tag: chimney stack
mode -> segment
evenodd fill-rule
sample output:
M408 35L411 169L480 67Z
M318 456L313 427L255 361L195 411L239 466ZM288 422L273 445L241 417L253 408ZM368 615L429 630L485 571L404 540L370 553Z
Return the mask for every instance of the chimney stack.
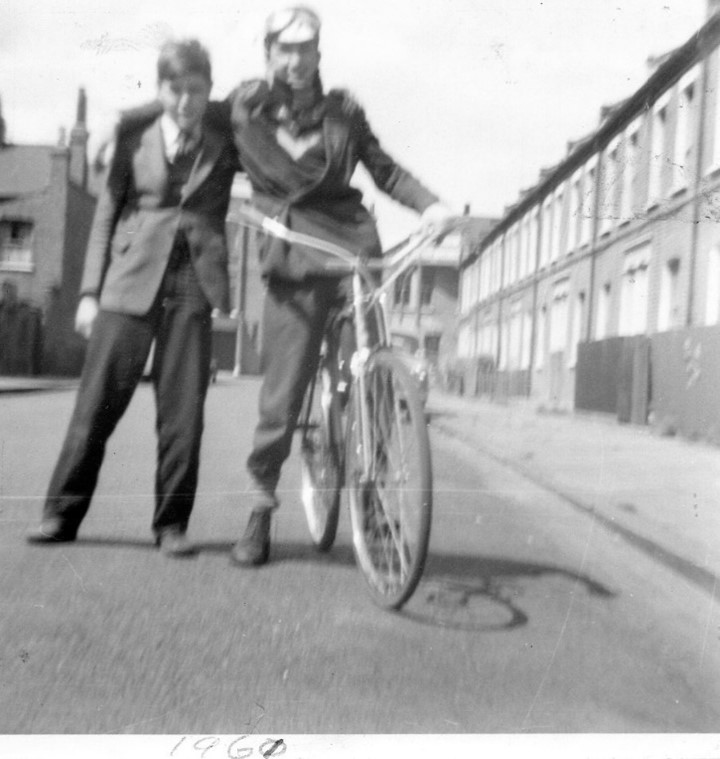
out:
M70 150L70 161L69 170L70 180L85 190L87 186L88 167L87 154L87 146L89 134L87 130L86 122L87 102L84 88L80 88L78 96L76 116L76 122L70 134L69 146Z

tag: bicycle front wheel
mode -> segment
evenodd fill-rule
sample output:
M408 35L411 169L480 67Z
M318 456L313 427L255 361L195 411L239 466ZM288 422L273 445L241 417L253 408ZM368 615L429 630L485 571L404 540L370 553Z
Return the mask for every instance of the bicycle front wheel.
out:
M311 538L318 551L326 551L331 548L335 540L338 525L340 498L342 483L342 467L340 453L339 402L329 369L326 365L322 365L308 388L300 417L301 439L301 497Z
M370 357L364 371L364 397L360 397L360 382L354 382L353 391L356 395L348 422L346 440L346 480L353 531L353 546L357 562L366 580L373 600L382 607L398 609L409 599L416 588L424 569L430 536L432 504L432 479L430 447L424 413L413 378L399 357L384 347Z

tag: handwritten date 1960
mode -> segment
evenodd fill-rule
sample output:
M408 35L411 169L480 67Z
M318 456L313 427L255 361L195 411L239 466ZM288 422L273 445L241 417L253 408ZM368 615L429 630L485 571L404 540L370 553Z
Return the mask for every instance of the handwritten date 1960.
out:
M251 740L257 736L242 735L233 739L221 738L214 736L205 736L198 738L189 738L185 735L178 741L170 752L170 756L179 759L186 757L198 757L202 759L209 754L208 759L217 759L223 756L229 759L248 759L255 756L267 759L279 757L285 754L288 748L284 740L280 739L267 738L258 746L248 745Z

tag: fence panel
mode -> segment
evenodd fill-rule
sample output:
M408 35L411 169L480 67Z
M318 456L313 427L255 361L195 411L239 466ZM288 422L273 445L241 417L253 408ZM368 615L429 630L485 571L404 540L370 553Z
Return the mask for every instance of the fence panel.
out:
M720 383L720 326L692 328L657 334L652 337L652 396L651 407L653 424L666 434L679 433L688 438L701 438L720 444L720 402L718 398Z

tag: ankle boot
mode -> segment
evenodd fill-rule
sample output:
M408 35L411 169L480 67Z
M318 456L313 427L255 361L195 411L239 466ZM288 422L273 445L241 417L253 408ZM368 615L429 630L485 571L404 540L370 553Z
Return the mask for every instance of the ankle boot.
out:
M244 566L260 566L269 560L271 514L271 510L252 511L243 537L234 546L231 553L231 558L234 563Z

